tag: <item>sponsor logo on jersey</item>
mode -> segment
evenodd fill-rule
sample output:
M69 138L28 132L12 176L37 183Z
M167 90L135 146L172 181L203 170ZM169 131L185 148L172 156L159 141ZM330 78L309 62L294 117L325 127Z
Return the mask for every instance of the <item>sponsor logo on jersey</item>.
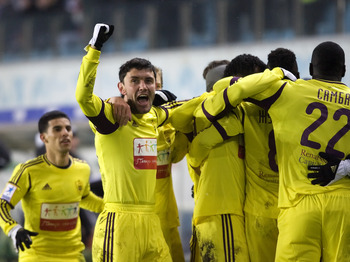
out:
M73 203L43 203L41 207L40 224L40 229L48 231L67 231L76 228L78 215L79 215L79 205L78 201Z
M52 190L52 189L48 183L46 183L44 187L43 186L42 190Z
M157 164L157 179L165 178L170 176L170 154L171 152L169 148L167 149L158 151Z
M3 199L9 202L10 202L14 193L17 189L18 188L14 185L9 183L8 182L5 188L1 197L1 199Z
M134 140L134 165L135 169L157 169L157 139L153 138L137 138L135 139Z

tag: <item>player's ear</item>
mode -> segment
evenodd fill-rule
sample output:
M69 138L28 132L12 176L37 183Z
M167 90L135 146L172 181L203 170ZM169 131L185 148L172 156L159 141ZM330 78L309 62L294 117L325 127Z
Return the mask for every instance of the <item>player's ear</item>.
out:
M313 75L313 65L311 62L309 65L309 73L312 77Z
M40 139L45 143L47 143L48 142L46 138L45 133L41 133L40 135Z
M122 82L118 82L118 87L119 91L121 94L121 95L125 96L126 94L125 88L123 83Z

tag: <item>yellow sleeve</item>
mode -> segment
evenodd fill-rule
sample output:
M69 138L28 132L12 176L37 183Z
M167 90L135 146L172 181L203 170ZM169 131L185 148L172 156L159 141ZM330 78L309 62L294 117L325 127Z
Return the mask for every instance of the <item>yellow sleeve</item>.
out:
M80 203L80 207L87 210L97 213L99 213L103 211L104 205L103 199L96 195L92 192L90 191L88 195L83 197Z
M6 235L8 235L9 232L17 223L12 217L10 213L10 211L12 208L8 202L6 200L0 199L0 225Z
M234 136L238 135L243 133L243 127L236 113L233 112L233 111L221 118L215 121L207 128L198 133L195 137L190 145L189 149L188 160L189 164L193 167L199 167L203 161L207 158L211 149Z
M209 96L208 92L204 93L200 96L187 101L179 107L173 111L169 121L175 129L185 134L192 133L193 131L193 114L198 105L203 102L205 98Z
M21 200L28 190L29 186L30 186L27 172L25 168L23 168L24 164L18 164L15 168L9 181L4 188L0 198L0 225L6 235L17 223L12 217L9 211L14 208L19 201Z
M228 87L232 84L231 81L233 78L231 75L230 77L226 77L219 80L213 85L213 90L217 93L221 92L223 90Z
M281 87L285 81L281 80L284 78L284 74L281 68L275 68L272 70L268 70L268 69L261 73L253 74L237 80L237 82L226 88L221 91L215 95L209 98L204 101L204 110L207 118L210 120L210 118L218 115L223 112L228 108L232 106L235 107L244 99L248 98L252 98L260 101L271 96ZM223 81L228 81L224 79Z
M99 59L101 52L95 49L89 48L87 54L83 58L80 70L76 88L76 99L80 106L83 112L87 116L96 116L100 113L102 106L102 100L97 96L93 94L93 93L98 63L99 65Z
M172 155L171 153L172 158L171 161L172 163L176 163L180 161L184 158L188 151L188 146L189 142L188 139L185 134L182 133L178 131L176 131L175 138L173 146Z

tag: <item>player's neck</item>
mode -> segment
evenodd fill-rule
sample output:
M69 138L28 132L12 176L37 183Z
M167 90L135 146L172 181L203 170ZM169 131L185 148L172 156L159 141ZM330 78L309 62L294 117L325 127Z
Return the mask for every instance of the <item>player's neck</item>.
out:
M46 155L48 160L54 165L60 167L67 167L70 163L69 152L65 153L53 153L47 152Z

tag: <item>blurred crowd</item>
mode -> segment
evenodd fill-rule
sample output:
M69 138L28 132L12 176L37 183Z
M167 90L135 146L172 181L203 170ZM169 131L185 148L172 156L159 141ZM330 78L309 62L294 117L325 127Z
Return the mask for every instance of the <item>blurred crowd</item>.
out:
M103 22L116 25L116 40L109 43L106 52L143 50L165 48L174 48L188 46L206 46L236 42L263 40L286 39L302 36L342 33L348 33L350 29L350 0L301 0L297 1L279 0L266 0L262 1L250 0L222 0L218 1L202 0L171 0L167 1L155 0L142 1L138 0L100 1L84 0L0 0L0 60L22 59L27 57L62 56L80 54L82 45L88 40L87 28L91 28L95 23Z

